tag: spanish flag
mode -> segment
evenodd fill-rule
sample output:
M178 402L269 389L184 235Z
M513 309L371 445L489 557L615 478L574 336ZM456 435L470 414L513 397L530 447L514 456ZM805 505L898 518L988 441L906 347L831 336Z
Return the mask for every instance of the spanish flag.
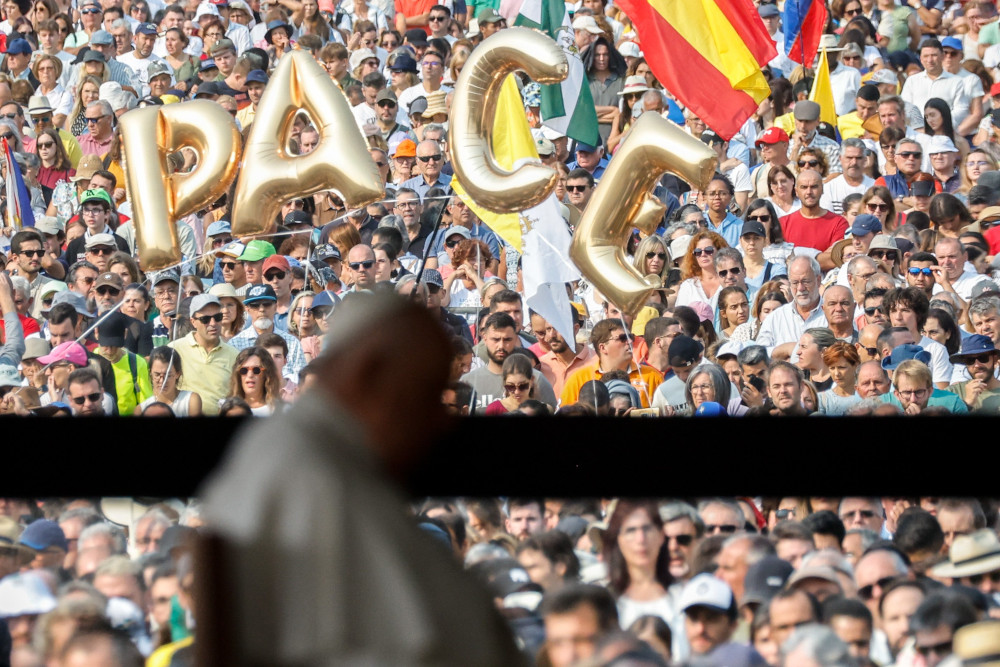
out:
M728 139L735 135L771 91L760 69L777 55L776 48L751 0L619 0L618 4L631 19L638 32L644 54L654 74L664 87L722 137Z

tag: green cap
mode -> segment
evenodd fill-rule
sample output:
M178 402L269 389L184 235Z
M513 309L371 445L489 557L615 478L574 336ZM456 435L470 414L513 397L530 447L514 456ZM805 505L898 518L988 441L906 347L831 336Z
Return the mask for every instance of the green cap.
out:
M80 201L80 206L92 201L99 201L107 205L113 211L115 207L110 195L103 189L97 188L86 190L83 194Z
M503 16L495 9L487 7L482 9L478 12L476 17L479 24L488 23L493 23L505 20Z
M260 240L253 240L248 243L243 252L238 259L241 261L253 262L261 260L276 254L276 252L272 244L268 242Z

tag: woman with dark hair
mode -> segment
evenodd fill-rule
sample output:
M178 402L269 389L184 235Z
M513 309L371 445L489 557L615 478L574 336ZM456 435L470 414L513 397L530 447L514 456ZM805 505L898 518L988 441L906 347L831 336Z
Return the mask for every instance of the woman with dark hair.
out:
M163 346L153 349L150 357L149 370L153 392L153 396L140 403L137 412L141 413L148 405L158 402L169 405L176 417L202 416L202 401L200 395L188 390L179 390L178 384L182 376L182 365L180 355L170 347Z
M879 136L879 141L883 159L879 161L881 172L883 176L897 174L897 168L895 164L895 155L896 145L901 139L905 137L905 131L895 127L888 127L883 130Z
M523 403L534 395L534 384L532 363L530 358L522 354L511 354L504 361L502 367L503 397L494 401L486 407L485 414L489 416L503 415L517 411Z
M767 176L768 195L765 199L773 205L779 217L784 217L801 208L801 203L795 193L795 176L787 165L776 166L772 165Z
M608 528L603 537L603 561L607 567L609 581L608 588L618 601L619 621L626 628L643 615L651 614L670 619L676 614L667 591L673 581L669 568L669 555L661 517L656 502L624 499L619 501L609 520Z
M41 164L37 177L46 205L50 204L53 191L60 181L67 181L74 176L75 172L57 130L53 128L49 128L38 134L35 144L35 152Z
M941 193L934 196L931 200L928 214L934 226L939 235L958 239L960 229L974 221L968 210L962 202L952 194Z
M281 404L281 392L282 382L270 353L265 348L251 347L240 351L234 363L231 376L229 396L245 400L250 407L254 416L271 416Z
M770 313L790 301L782 289L782 284L775 279L764 284L755 296L751 312L751 317L749 321L736 327L730 336L729 340L747 342L755 340L759 332L761 324Z
M944 136L951 140L959 151L961 160L969 153L970 147L965 138L956 134L953 122L951 109L945 101L939 98L932 97L926 103L923 110L924 124L923 130L915 135L916 140L920 143L923 149L923 153L921 170L928 173L933 173L930 154L932 136Z
M930 308L921 334L944 345L950 355L958 354L961 343L961 334L955 321L947 311L940 308Z
M198 74L200 67L200 61L184 51L190 43L190 39L181 28L173 27L166 30L164 40L166 54L164 58L171 67L173 71L176 83L174 87L183 91L187 90L188 82Z
M889 234L894 231L897 225L897 213L895 201L889 189L880 185L874 185L866 191L862 199L862 212L873 215L879 219L885 234Z
M658 654L662 657L667 664L671 663L672 651L672 631L664 619L655 615L644 615L635 620L628 628L628 632L645 642Z
M623 89L627 68L624 58L604 36L599 36L582 54L597 115L602 142L607 142L618 108L619 94Z

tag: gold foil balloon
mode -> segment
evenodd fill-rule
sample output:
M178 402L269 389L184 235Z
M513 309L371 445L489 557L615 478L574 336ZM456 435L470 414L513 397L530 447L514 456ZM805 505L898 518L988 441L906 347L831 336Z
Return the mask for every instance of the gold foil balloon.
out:
M348 208L357 208L382 198L383 188L380 175L344 95L328 75L306 51L292 51L282 57L266 88L258 107L244 151L242 174L234 194L231 223L234 237L242 237L267 233L273 230L275 218L286 201L330 190L338 192ZM319 133L320 141L313 151L305 155L293 155L289 149L287 137L296 115L301 109L308 113Z
M642 276L626 259L624 248L634 226L653 234L666 208L648 195L663 173L670 172L691 183L697 188L704 189L715 172L717 160L714 151L657 114L648 113L642 115L633 125L625 141L607 168L587 207L574 235L570 255L585 278L623 312L634 314L645 302L650 292L662 285L656 276Z
M175 225L177 220L210 204L224 195L236 174L240 153L240 136L232 117L225 109L212 102L203 100L134 110L121 118L123 152L125 161L126 185L132 206L137 248L144 271L154 271L179 263L182 257ZM186 173L168 173L167 156L182 147L190 147L198 153L198 163L193 171Z
M553 40L540 32L525 28L508 28L490 37L474 50L464 66L456 84L450 119L449 144L455 173L464 189L477 204L495 213L514 213L538 205L551 194L557 182L558 172L539 163L522 164L509 170L498 163L492 150L495 114L502 84L508 75L522 69L535 81L541 83L557 83L567 76L568 64L565 54Z

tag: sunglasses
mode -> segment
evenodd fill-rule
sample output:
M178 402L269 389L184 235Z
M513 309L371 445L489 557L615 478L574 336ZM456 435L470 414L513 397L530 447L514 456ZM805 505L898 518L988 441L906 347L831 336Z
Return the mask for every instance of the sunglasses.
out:
M683 535L667 536L668 541L672 540L676 541L679 546L690 546L694 540L694 535L684 534Z
M964 362L966 365L970 365L974 363L987 364L991 364L993 357L993 353L984 353L979 355L971 356L971 355L964 358Z
M102 13L103 12L99 9L95 8L90 8L82 10L81 9L81 14L85 15Z
M51 141L47 142L36 142L36 145L38 149L45 149L54 147L55 143Z
M42 123L47 123L51 120L52 116L37 116L32 118L33 123L37 124ZM52 142L44 145L52 146Z
M211 322L221 323L223 320L223 315L221 312L213 315L209 315L199 316L192 317L192 319L200 322L204 325L207 325Z
M888 204L882 204L868 203L866 206L868 210L873 211L888 211L889 209Z
M96 248L92 248L86 251L89 253L102 256L109 256L114 253L116 249L104 247L98 247Z
M102 114L102 115L92 118L88 117L87 116L86 121L88 124L95 123L95 124L104 118L107 117L107 114Z
M565 187L568 192L583 192L587 190L589 186L585 185L566 185Z
M18 254L24 255L30 257L40 257L44 255L44 250L40 249L30 249L32 250L25 249Z
M718 271L719 276L723 278L730 274L734 276L734 277L740 275L741 271L740 267L735 267L731 269L723 270Z
M894 582L898 578L895 576L889 576L878 580L875 584L865 586L858 589L858 597L864 601L869 601L873 599L874 595L874 587L877 586L883 590Z
M448 240L445 244L447 248L455 248L461 241L452 240Z
M693 257L699 257L703 254L710 256L714 255L717 249L713 246L705 248L697 248L692 251Z
M1000 583L1000 569L991 573L972 575L969 578L970 583L974 586L981 584L983 580L987 578L994 583Z
M418 160L425 163L432 161L439 162L442 160L442 154L438 153L433 155L423 156L418 156Z
M717 532L725 534L730 534L735 533L739 526L731 525L721 525L705 524L705 530L708 535Z
M911 267L907 270L909 274L915 276L922 274L926 276L930 276L933 275L933 271L929 267L919 268L915 267Z
M442 288L440 286L431 284L427 284L426 286L429 294L434 295L440 292Z
M103 286L96 289L97 294L101 296L116 296L120 294L120 290L116 288L108 286Z
M655 257L665 261L666 257L666 254L662 252L655 252L651 251L646 253L646 260L652 259Z
M233 271L238 264L235 262L220 262L220 266L222 270L226 270Z
M254 376L258 376L262 373L262 368L258 366L252 367L243 367L239 369L239 374L242 376L246 376L252 372Z
M274 280L283 280L286 276L286 272L278 270L265 274L264 278L269 281Z
M630 338L628 334L623 332L617 336L609 338L606 342L610 342L615 341L622 343L627 343Z
M877 313L885 314L883 307L879 306L873 307L867 307L863 310L867 316L873 316ZM873 515L870 513L868 518Z
M870 510L853 510L855 511L844 513L846 514L841 515L841 520L845 521L855 516L859 516L864 519L869 519L875 517L875 512ZM868 310L866 307L866 314Z
M233 237L219 237L217 238L213 238L213 246L222 246L227 245L233 241Z
M869 252L869 256L875 259L887 259L896 260L896 251L876 250Z
M374 264L374 260L364 260L366 261L349 263L349 266L352 270L357 271L361 270L363 268L367 270L371 268Z
M873 357L877 357L878 356L878 352L877 348L873 347L867 347L863 346L863 348L869 356Z
M897 152L896 155L900 157L907 158L913 158L918 159L922 157L922 152L918 151L906 151L902 152Z
M779 509L781 510L776 510L775 515L778 520L783 520L795 517L796 513L796 509Z
M508 393L521 392L528 390L530 386L530 382L524 382L520 383L505 383L504 388Z
M74 397L72 399L75 404L79 406L83 405L87 402L95 403L100 402L103 398L103 394L99 392L95 392L84 396Z
M384 108L393 108L397 106L397 104L390 100L382 100L377 103L377 106Z
M441 15L433 16L433 15L428 17L428 21L431 22L440 22L444 21L448 19L448 16Z
M820 164L818 160L811 160L807 161L803 160L797 162L797 166L800 168L816 167Z
M768 213L764 215L754 216L748 216L747 221L757 221L763 223L768 223L771 221L771 217Z

